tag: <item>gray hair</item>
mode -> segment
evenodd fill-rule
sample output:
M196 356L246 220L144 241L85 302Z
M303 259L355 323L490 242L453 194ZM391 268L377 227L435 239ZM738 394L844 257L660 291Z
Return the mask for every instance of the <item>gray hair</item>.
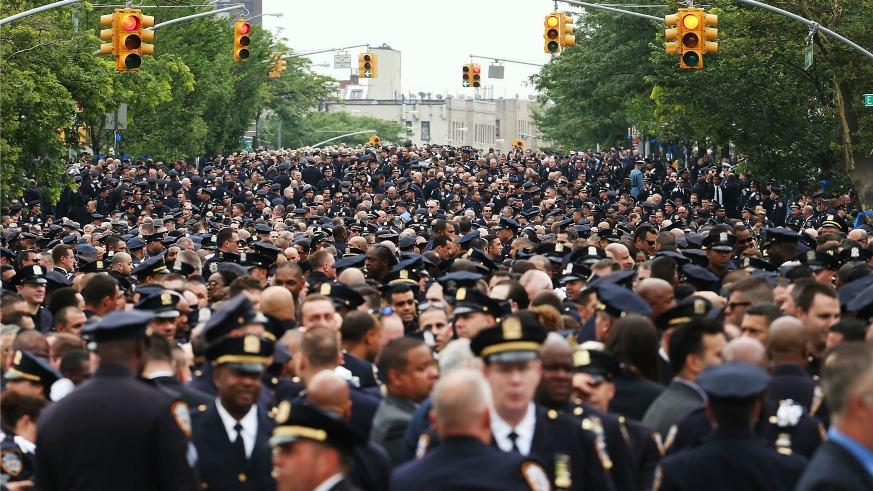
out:
M439 366L440 372L443 376L456 370L463 369L477 368L481 367L481 360L474 355L470 347L470 340L465 338L459 338L448 343L439 353Z

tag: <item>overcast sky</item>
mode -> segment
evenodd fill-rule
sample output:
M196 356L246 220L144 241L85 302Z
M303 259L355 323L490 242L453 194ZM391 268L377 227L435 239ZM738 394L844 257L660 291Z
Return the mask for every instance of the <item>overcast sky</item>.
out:
M425 92L457 94L465 91L461 86L461 66L469 61L470 54L498 57L545 64L549 57L543 51L542 25L545 15L552 10L552 2L545 0L443 0L426 2L418 0L376 0L364 1L342 0L263 0L263 13L283 12L283 17L264 16L263 26L279 37L285 37L289 46L298 52L368 43L374 47L384 43L401 52L403 93ZM485 80L484 86L493 86L495 97L524 97L535 92L527 83L528 77L538 71L538 67L506 63L504 80ZM315 67L315 71L341 79L348 79L349 70ZM312 63L333 63L333 52L311 56ZM357 65L357 56L364 48L350 49L353 67ZM488 60L476 60L487 75Z

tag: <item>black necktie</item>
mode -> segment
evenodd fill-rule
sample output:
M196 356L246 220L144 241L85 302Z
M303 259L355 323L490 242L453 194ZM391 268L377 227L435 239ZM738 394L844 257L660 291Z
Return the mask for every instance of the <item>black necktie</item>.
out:
M246 452L245 447L241 433L243 426L238 422L234 425L234 429L237 433L236 438L233 443L233 445L242 462L246 462L247 460Z
M519 436L516 432L512 431L507 435L511 442L512 444L511 452L520 453L520 449L517 445L517 440Z

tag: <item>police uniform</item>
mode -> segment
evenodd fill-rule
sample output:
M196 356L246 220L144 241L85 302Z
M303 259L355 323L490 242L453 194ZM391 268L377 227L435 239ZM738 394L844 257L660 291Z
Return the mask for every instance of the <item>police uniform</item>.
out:
M4 427L0 437L0 481L3 491L7 489L6 484L10 482L17 482L33 480L35 471L35 445L20 436L16 435L10 430Z
M4 374L4 381L27 381L33 384L42 386L43 392L43 398L49 399L50 391L53 384L63 376L54 369L48 361L35 355L28 351L18 350L13 355L11 365Z
M14 286L28 284L43 285L47 284L45 268L39 265L30 265L20 269L10 282ZM50 311L43 306L39 306L34 314L30 314L37 331L44 333L49 333L53 328L53 317Z
M729 490L744 489L791 490L802 472L807 460L794 455L783 455L766 446L754 434L751 429L740 426L722 426L715 430L710 438L697 447L666 457L661 464L661 473L657 488L667 490ZM702 372L698 380L700 387L709 395L709 403L716 407L720 404L755 404L754 400L766 390L769 377L763 369L749 364L733 362L709 367Z
M554 409L549 410L530 401L529 413L533 412L533 434L528 436L531 440L528 454L541 462L553 489L612 489L612 482L605 471L598 455L595 436L591 432L585 431L573 417L561 415ZM482 358L488 364L538 359L540 346L545 338L546 333L534 312L522 311L511 315L502 321L500 325L482 330L471 340L471 348L474 354ZM495 428L500 428L493 419L491 427L495 444L503 450L511 443L513 450L521 453L511 435L517 431L521 431L520 427L512 428L509 435L494 433Z
M192 440L197 450L198 460L197 465L204 488L212 490L271 490L275 487L271 475L271 452L268 442L274 425L265 410L256 404L252 405L244 416L238 420L221 405L220 395L205 411L194 414ZM207 358L223 369L231 369L241 373L261 375L273 351L273 341L250 334L223 337L207 349ZM247 438L254 442L250 446L245 443Z
M276 426L269 444L274 448L291 446L300 441L309 440L333 448L352 461L356 449L366 448L366 439L359 433L340 419L317 408L307 405L293 405L286 401L279 406L276 417ZM319 483L318 488L325 491L349 491L359 489L347 475L342 474L339 479L331 483ZM386 481L383 486L388 486Z
M141 381L127 365L102 362L91 378L74 391L45 410L39 420L36 484L41 491L112 489L139 490L169 489L184 490L199 489L194 468L196 454L187 440L191 433L191 423L186 404ZM153 316L149 313L138 311L118 311L83 329L83 335L97 344L147 337L147 327Z

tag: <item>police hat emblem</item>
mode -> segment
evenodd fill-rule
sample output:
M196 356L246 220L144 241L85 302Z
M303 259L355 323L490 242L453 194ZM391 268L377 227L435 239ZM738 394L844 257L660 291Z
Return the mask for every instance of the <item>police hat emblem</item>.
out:
M172 404L170 408L173 418L186 437L190 437L192 429L190 414L187 404L183 401L177 401Z
M13 478L19 476L23 469L23 460L20 451L16 448L4 449L0 455L0 468L2 472Z
M514 340L522 338L522 327L519 319L514 317L510 317L502 323L502 333L504 340Z
M323 295L329 296L331 292L332 287L331 287L330 283L323 283L320 288L320 294Z
M259 337L253 335L245 336L243 350L247 353L259 353L261 341Z
M706 314L708 309L708 305L707 301L702 298L694 301L693 306L693 310L695 315L702 316Z
M579 350L575 351L573 356L574 358L574 367L583 367L591 364L590 355L588 350Z
M44 273L39 265L34 265L32 270L34 275L43 275Z
M172 295L169 291L165 291L161 293L160 301L161 299L161 305L172 305L173 296Z
M286 422L290 416L292 407L291 402L286 400L280 403L277 409L275 420L276 424L282 424Z

